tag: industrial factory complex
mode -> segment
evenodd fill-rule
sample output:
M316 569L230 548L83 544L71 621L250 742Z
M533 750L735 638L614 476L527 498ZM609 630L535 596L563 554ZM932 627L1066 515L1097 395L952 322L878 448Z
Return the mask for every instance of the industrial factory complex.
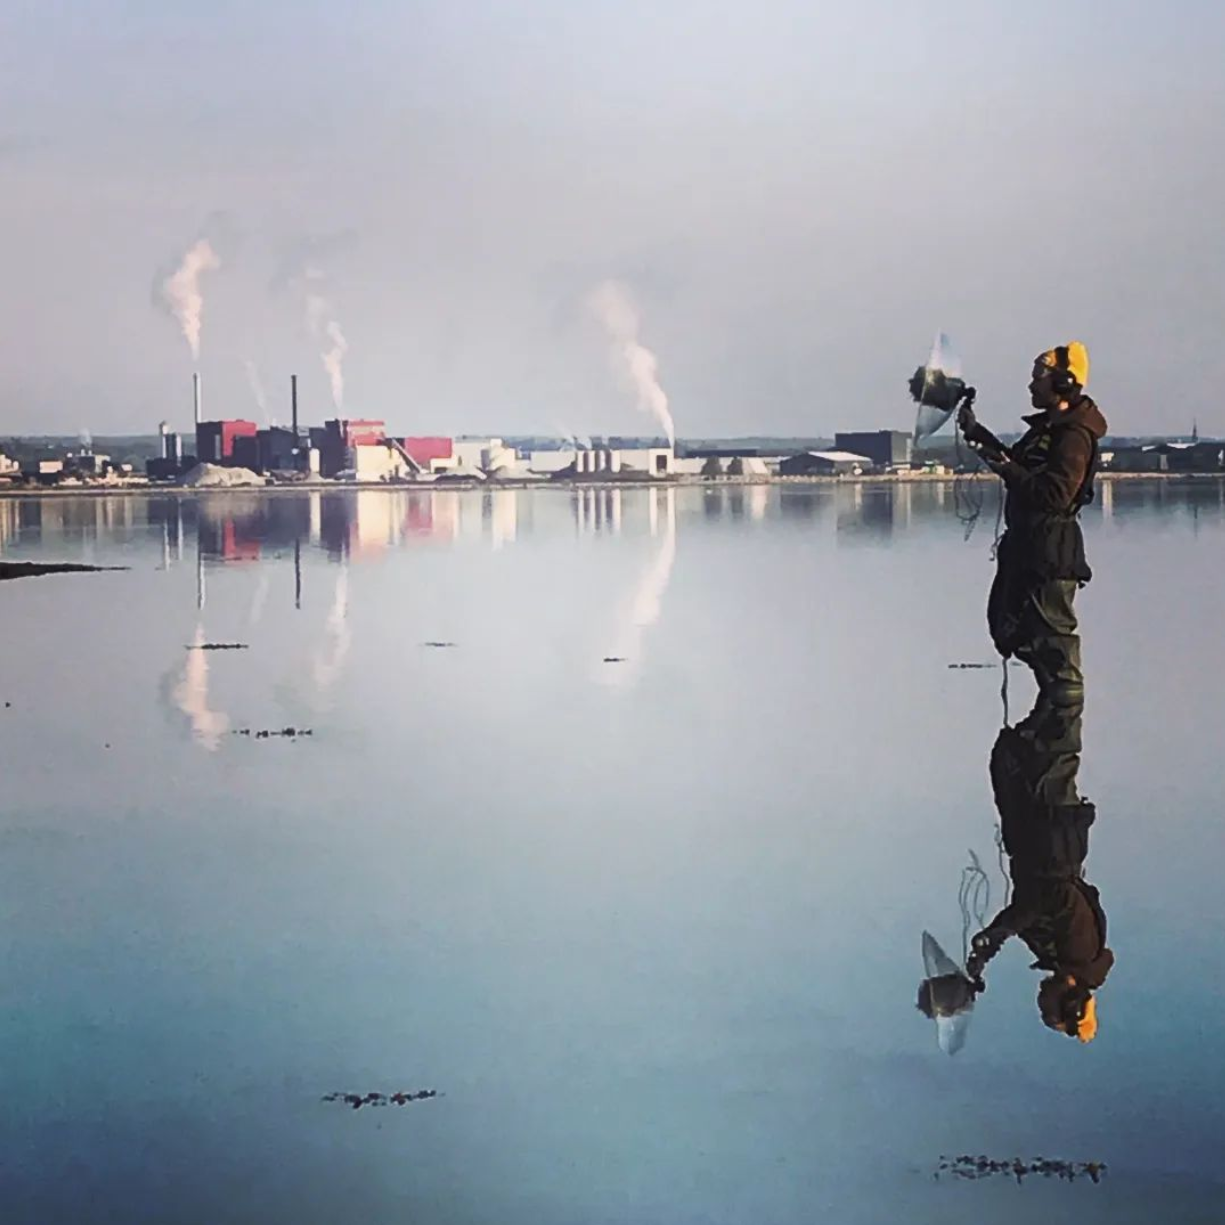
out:
M189 435L160 424L158 454L146 461L143 474L86 444L55 458L40 457L19 464L0 453L0 487L66 485L228 487L334 482L370 485L579 482L614 483L726 478L755 480L944 474L957 459L952 453L916 450L910 433L892 430L838 432L829 448L811 449L762 444L717 446L675 444L666 439L602 438L539 440L528 446L496 437L392 435L382 419L336 417L317 426L299 425L296 377L291 378L290 424L261 426L246 419L206 419L202 413L199 375L193 376L194 432ZM1201 442L1195 430L1188 441L1167 441L1102 450L1103 469L1135 473L1220 472L1225 468L1225 450L1219 442Z
M873 435L857 435L859 448L853 451L840 435L834 450L782 453L758 447L723 448L677 447L661 439L649 440L611 438L562 441L553 447L520 448L498 437L392 436L382 420L337 418L305 431L275 427L261 429L246 420L203 422L197 427L194 454L186 454L181 435L163 433L163 456L148 462L148 477L154 481L184 478L199 464L242 469L276 480L309 478L366 483L402 483L507 480L540 481L556 479L609 481L728 476L750 477L836 475L894 471L911 465L909 436L886 431Z
M894 471L912 466L911 435L891 430L837 435L833 449L790 452L758 447L720 448L677 446L665 439L561 439L553 446L525 448L511 445L498 437L403 436L390 434L383 419L338 417L307 428L299 425L296 378L291 380L291 425L260 427L247 419L206 420L201 417L199 378L194 379L195 435L191 440L161 425L161 455L147 463L147 477L154 482L187 480L199 466L239 470L275 481L326 480L366 484L565 479L611 481L703 477L831 476Z

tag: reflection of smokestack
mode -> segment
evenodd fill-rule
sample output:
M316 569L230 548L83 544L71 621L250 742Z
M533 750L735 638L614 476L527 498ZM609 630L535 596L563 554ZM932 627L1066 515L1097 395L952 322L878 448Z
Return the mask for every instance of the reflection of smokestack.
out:
M201 424L201 396L200 377L198 371L193 374L193 393L194 415L194 422L197 427Z
M301 576L301 544L300 537L295 536L294 545L295 600L295 609L300 610L301 606L302 583Z
M204 609L205 599L204 568L203 557L198 544L197 546L197 607L198 611Z
M297 385L297 374L291 374L291 411L292 431L296 442L298 435L298 408Z

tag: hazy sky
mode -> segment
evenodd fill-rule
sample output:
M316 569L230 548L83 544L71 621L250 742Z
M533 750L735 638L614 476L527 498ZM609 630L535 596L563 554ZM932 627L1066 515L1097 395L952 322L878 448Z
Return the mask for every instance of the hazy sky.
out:
M1116 431L1225 430L1224 253L1225 7L1209 1L1027 3L769 0L730 4L715 0L360 1L4 0L0 15L0 431L153 430L160 418L189 422L191 355L175 323L154 305L152 288L203 231L213 234L225 267L206 277L201 366L209 414L260 417L244 364L253 361L283 419L290 371L299 371L306 419L331 415L328 383L298 288L277 284L311 262L348 341L346 408L411 432L566 430L630 432L649 426L617 379L584 298L610 275L631 284L682 435L821 431L849 425L911 426L904 381L942 327L961 351L986 420L1006 425L1024 406L1029 362L1038 349L1074 337L1090 346L1093 390Z

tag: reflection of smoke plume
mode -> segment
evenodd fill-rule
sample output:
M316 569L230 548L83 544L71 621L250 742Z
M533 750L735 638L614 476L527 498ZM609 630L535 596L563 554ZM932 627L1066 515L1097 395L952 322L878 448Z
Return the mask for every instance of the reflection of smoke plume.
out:
M307 320L312 336L324 346L321 351L322 363L329 377L334 405L338 410L343 407L344 385L342 364L348 349L348 344L334 315L329 301L321 294L309 292L306 299ZM318 274L311 271L307 276L317 279Z
M248 358L244 360L244 367L251 392L266 424L268 418L267 399L258 367L252 359Z
M658 621L662 610L662 600L669 584L676 554L676 528L674 491L668 489L664 526L660 545L652 561L644 571L623 614L623 621L613 656L624 663L602 663L596 675L597 679L606 684L621 687L637 679L641 664L643 639L646 631Z
M201 273L220 268L220 260L207 239L201 237L186 253L178 269L163 282L161 289L162 300L179 322L194 359L199 357L201 323L203 300L199 285Z
M675 435L673 420L668 405L668 399L658 380L658 364L654 353L638 341L639 317L634 301L627 287L619 282L608 280L599 285L589 298L589 305L609 334L616 354L630 380L637 397L639 408L652 413L658 421L670 445L674 445Z
M192 649L187 651L182 678L175 687L172 695L175 706L188 718L195 740L208 751L215 751L229 728L228 715L210 710L208 696L208 653L201 648L205 641L203 626L201 622L197 627Z
M323 650L317 653L314 661L313 676L317 690L321 696L334 685L341 672L351 644L351 635L348 624L348 581L347 568L342 567L337 577L333 601L326 625L327 640Z
M253 626L258 624L262 618L263 613L270 587L270 581L268 567L261 565L258 577L256 589L252 599L252 603L249 618L249 624Z

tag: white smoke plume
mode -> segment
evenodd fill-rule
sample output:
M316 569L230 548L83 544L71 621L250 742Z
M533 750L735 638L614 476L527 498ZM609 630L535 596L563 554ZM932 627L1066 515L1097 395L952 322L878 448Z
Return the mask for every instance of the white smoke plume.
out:
M266 425L268 422L268 413L267 398L259 369L254 360L247 358L244 362L244 367L251 392Z
M348 350L348 345L337 322L333 320L327 324L326 334L331 346L322 353L323 364L329 376L334 404L337 409L343 408L344 388L342 362Z
M200 238L186 253L177 270L162 283L161 290L162 300L178 321L189 346L194 360L199 358L203 302L200 281L202 273L216 270L221 266L219 258L207 238Z
M590 308L605 328L612 343L615 357L632 385L640 409L652 413L661 426L670 446L675 444L675 431L667 396L659 382L657 357L638 340L640 322L636 304L627 286L614 280L606 280L597 287L588 298Z
M321 350L321 360L330 380L333 403L338 411L343 407L344 393L343 361L348 351L348 345L328 299L321 294L311 291L306 295L306 309L308 326L313 337L324 346ZM307 274L308 279L318 280L320 275L312 269Z
M252 601L249 617L249 624L255 626L261 621L270 587L269 567L263 566L260 570L256 588Z

